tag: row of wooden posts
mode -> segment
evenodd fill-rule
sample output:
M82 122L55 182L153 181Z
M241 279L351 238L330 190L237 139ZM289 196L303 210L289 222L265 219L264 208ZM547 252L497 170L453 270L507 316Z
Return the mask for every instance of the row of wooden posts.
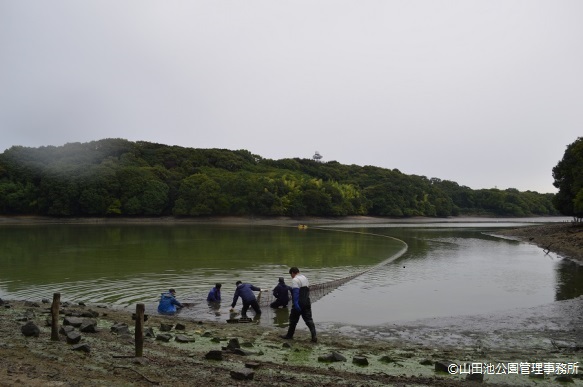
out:
M144 323L145 305L141 303L136 305L135 334L135 357L142 357L143 353L144 335L143 331ZM51 341L59 341L59 324L60 302L60 293L53 293L53 300L51 310L52 317L51 326Z

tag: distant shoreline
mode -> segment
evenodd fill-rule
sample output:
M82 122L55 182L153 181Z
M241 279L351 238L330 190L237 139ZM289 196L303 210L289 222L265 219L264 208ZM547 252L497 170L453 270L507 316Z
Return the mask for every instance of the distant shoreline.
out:
M238 225L283 225L314 224L354 224L399 223L408 224L412 223L475 222L513 221L520 222L530 219L535 223L567 223L570 217L555 216L535 217L522 217L518 218L481 216L465 216L442 218L416 217L400 218L365 216L351 216L334 218L312 217L293 218L289 217L238 217L234 216L196 217L174 217L170 216L158 217L113 217L109 218L99 217L65 217L31 216L22 215L8 216L0 216L0 225L37 224L175 224L215 224Z

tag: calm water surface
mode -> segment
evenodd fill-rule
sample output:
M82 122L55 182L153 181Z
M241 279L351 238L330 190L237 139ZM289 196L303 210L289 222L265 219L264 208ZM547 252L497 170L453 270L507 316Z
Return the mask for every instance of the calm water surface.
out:
M301 230L292 227L189 225L60 225L0 226L0 298L39 300L60 291L63 300L113 304L118 307L133 308L136 302L146 303L148 313L154 313L159 293L170 287L178 289L178 300L195 303L194 307L180 313L189 317L222 321L229 317L228 311L236 281L240 279L271 290L281 275L288 279L287 269L293 265L300 267L313 283L323 283L371 268L375 268L343 285L314 303L314 315L317 322L371 325L401 320L487 312L541 304L582 295L583 270L569 261L553 254L545 255L540 248L524 243L490 236L495 232L519 223L454 223L347 225ZM203 298L215 282L223 282L223 304L216 310L208 307ZM272 311L265 308L259 323L283 325L287 323L287 310ZM404 246L400 239L408 245L406 253L394 260Z

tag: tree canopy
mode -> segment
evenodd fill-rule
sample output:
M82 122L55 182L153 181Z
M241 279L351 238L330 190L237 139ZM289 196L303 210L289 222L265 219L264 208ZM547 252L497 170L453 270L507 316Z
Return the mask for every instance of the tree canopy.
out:
M559 189L558 193L554 196L554 205L563 215L572 216L580 222L583 217L583 138L579 137L576 141L567 146L563 157L553 169L554 186Z
M278 216L335 216L362 215L400 217L420 216L441 217L464 215L519 216L558 215L553 203L553 195L528 191L488 189L474 190L451 181L404 174L398 170L369 166L344 165L335 161L323 162L299 158L275 160L265 159L246 150L199 149L120 139L104 139L85 143L71 143L58 147L50 146L35 148L15 146L0 154L0 214L27 214L59 216L198 216L233 215ZM571 171L570 160L557 168L556 178L562 175L558 188L577 194L583 185L571 174L563 174L563 168ZM561 196L556 200L559 204L569 201Z

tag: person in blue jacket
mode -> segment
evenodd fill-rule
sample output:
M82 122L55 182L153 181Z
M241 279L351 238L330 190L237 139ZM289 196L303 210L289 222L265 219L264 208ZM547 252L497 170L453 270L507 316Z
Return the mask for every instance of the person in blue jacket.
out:
M270 304L271 308L287 307L289 300L289 292L292 288L286 285L283 277L279 277L279 281L277 285L273 290L272 293L276 300Z
M236 281L236 289L231 307L231 311L233 311L239 297L241 297L243 303L243 307L240 314L244 317L247 317L246 313L249 307L251 306L255 312L257 317L262 313L259 305L253 291L257 291L261 292L262 290L259 288L247 283L243 283L240 281Z
M175 298L176 292L174 289L169 289L169 291L161 294L161 296L158 307L158 312L161 314L172 314L176 313L177 309L180 309L184 306Z
M207 302L211 302L218 303L221 301L221 295L220 291L222 284L220 283L216 283L214 287L209 291L207 298Z

